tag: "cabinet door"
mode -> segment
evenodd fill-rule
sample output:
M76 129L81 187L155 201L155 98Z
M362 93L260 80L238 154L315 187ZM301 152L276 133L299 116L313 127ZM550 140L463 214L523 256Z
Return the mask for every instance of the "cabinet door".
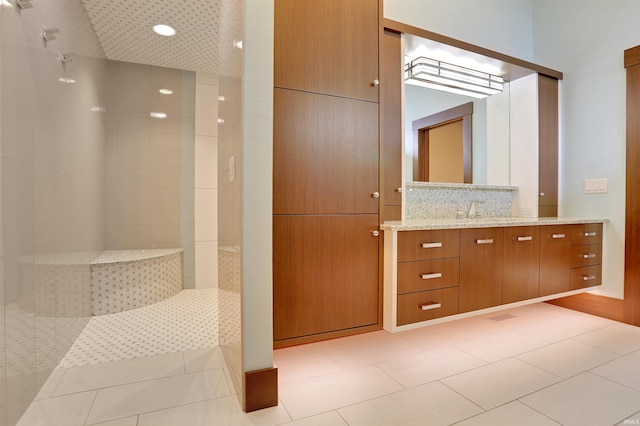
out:
M502 274L503 252L503 228L480 228L478 229L464 229L460 231L460 302L459 309L461 313L485 308L500 305L502 301Z
M539 295L544 296L569 291L571 284L571 225L541 226L540 267L540 278Z
M522 227L508 227L504 229L503 289L502 303L504 304L538 297L539 277L540 235L539 226L524 226Z
M378 104L348 99L280 89L274 89L274 189L273 194L274 214L319 214L378 213L379 199L375 195L379 190Z
M538 75L538 102L539 114L538 118L539 130L539 217L557 217L558 193L558 159L559 123L558 80L544 75Z
M275 68L274 83L275 87L284 88L378 102L378 87L371 83L378 78L379 0L275 0L274 64Z
M400 206L402 199L401 189L402 185L402 157L403 153L402 126L402 113L403 73L401 64L403 63L401 40L400 34L385 30L382 44L381 105L381 114L384 118L381 136L381 166L382 198L385 206ZM399 215L395 217L385 214L381 220L401 220Z
M379 297L378 266L378 239L370 232L378 228L378 215L343 215L339 216L275 216L273 241L274 249L274 339L278 341L370 325L378 323Z

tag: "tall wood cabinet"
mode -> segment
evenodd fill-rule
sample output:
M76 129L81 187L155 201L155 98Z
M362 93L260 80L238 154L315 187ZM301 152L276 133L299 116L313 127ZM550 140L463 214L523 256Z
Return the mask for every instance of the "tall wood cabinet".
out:
M274 346L280 347L381 328L378 234L380 190L378 45L380 0L275 0L274 151L273 239L274 249Z

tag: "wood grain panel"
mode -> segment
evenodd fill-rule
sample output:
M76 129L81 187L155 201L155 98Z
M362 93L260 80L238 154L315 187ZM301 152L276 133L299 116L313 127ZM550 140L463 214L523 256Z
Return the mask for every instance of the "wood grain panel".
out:
M456 314L458 313L458 303L459 291L457 287L399 295L397 303L397 325L403 325ZM425 304L434 304L436 303L442 304L438 308L427 310L422 310L421 306Z
M273 240L274 272L274 339L277 341L378 324L379 296L378 263L378 238L372 235L370 231L378 228L378 215L345 215L341 216L275 216Z
M380 105L382 121L381 138L381 161L382 203L386 206L401 206L402 194L398 190L402 185L402 157L403 153L402 124L403 101L402 97L404 80L402 67L403 63L401 37L397 32L384 31L383 40L381 47L381 91Z
M617 321L624 321L624 302L623 300L587 293L583 293L575 295L548 301L547 303L567 308L610 319Z
M595 265L578 268L571 269L571 290L575 290L588 287L597 286L602 284L602 270L601 265Z
M594 223L592 224L580 224L572 225L572 245L582 245L598 243L602 243L602 236L603 223Z
M542 226L540 230L541 235L540 242L540 276L539 295L544 296L569 291L571 284L571 274L570 270L571 266L571 225L553 225L549 226Z
M461 313L499 305L502 303L502 276L503 254L503 228L480 228L478 229L464 229L460 231L460 300L459 309ZM488 244L480 244L484 240L494 240Z
M540 226L527 226L525 227L505 227L504 232L504 248L502 302L504 304L538 297L539 280Z
M398 263L397 292L400 294L457 286L459 282L459 258L449 258L424 261Z
M543 66L513 57L462 41L390 19L383 19L383 24L384 28L401 33L411 34L468 52L475 53L503 62L500 67L506 71L508 81L514 80L536 72L557 79L563 79L563 73Z
M309 214L378 213L379 199L371 195L379 191L378 105L373 103L281 89L274 89L274 214Z
M371 82L379 78L378 70L379 0L275 0L274 65L275 69L274 82L275 87L285 88L378 102L378 86L373 86Z
M571 252L571 267L573 268L586 266L593 265L598 265L602 264L602 244L591 244L589 245L573 246Z
M626 133L626 209L625 232L625 267L624 290L624 321L640 327L640 65L635 65L627 68ZM636 64L640 55L640 46L625 52L625 63Z
M406 231L398 232L398 262L424 260L442 258L457 257L459 254L459 236L460 230L437 230L415 231ZM423 244L436 245L433 247L423 247Z
M244 372L244 384L243 388L245 392L244 405L244 411L250 412L278 405L278 371L276 367L258 370Z
M640 65L640 45L635 47L631 48L624 51L624 67L629 68L635 66Z
M538 116L539 138L539 206L545 206L537 212L540 217L557 216L558 192L559 148L559 115L558 80L542 75L538 75Z

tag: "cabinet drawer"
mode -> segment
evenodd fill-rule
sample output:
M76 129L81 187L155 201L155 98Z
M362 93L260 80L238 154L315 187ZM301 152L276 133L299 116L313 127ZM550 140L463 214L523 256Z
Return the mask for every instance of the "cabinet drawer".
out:
M571 290L594 286L601 285L601 265L596 265L592 266L588 266L577 268L571 270Z
M587 245L573 246L571 250L571 267L574 268L592 265L600 265L602 256L602 244L591 244Z
M572 225L572 245L582 245L589 244L602 243L602 229L603 227L601 223L596 223L592 224L584 224Z
M426 231L406 231L398 232L398 262L425 260L443 258L458 257L459 253L459 230L430 230Z
M458 313L458 287L449 288L399 295L397 301L397 325L403 325L456 314Z
M398 283L397 290L398 294L443 288L448 287L457 286L459 279L459 258L448 258L425 261L398 263Z

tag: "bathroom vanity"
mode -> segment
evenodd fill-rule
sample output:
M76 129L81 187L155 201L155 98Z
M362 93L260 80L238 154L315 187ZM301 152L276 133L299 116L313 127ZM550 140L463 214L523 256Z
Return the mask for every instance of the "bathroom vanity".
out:
M386 222L380 227L384 232L384 329L393 332L419 327L433 322L462 317L471 313L501 309L507 305L541 301L585 291L601 284L603 219L587 218L505 218L450 219L420 219Z

